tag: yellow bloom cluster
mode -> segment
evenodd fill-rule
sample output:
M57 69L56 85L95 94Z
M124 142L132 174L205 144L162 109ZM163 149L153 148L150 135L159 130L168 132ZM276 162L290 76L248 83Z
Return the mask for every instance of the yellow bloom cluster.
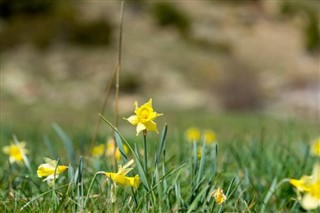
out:
M199 129L194 127L190 127L192 128L187 129L185 133L185 136L187 140L191 142L195 141L196 142L200 139L201 135L201 133Z
M10 163L17 162L18 164L22 164L23 162L23 156L28 154L30 152L25 148L26 146L26 142L22 141L22 142L15 144L12 143L12 144L3 147L3 152L8 155L9 155L9 161Z
M217 202L219 204L223 204L226 200L226 195L224 194L222 189L221 188L217 188L217 189L213 191L211 195L215 200L215 202Z
M47 181L50 187L51 186L52 186L54 180L58 178L59 174L67 170L68 168L67 166L61 165L57 166L57 161L49 158L44 158L45 164L42 164L38 166L37 174L39 178L43 177L47 177L42 181Z
M316 139L312 141L311 150L311 154L314 154L312 155L320 157L320 137L316 138Z
M135 108L135 115L130 116L129 118L124 118L134 126L136 126L136 130L138 136L141 131L153 131L158 133L157 126L155 122L153 120L158 117L163 115L162 113L158 113L153 110L152 105L152 99L151 99L146 103L140 106L139 108L136 100L134 104Z
M134 160L130 160L130 161L126 163L123 167L120 165L117 173L107 172L105 172L105 175L109 178L116 184L118 184L122 186L131 186L136 191L140 185L140 180L139 175L135 175L134 177L129 177L125 176L134 168L132 166L130 169L130 167L134 162Z
M105 155L108 157L113 157L114 149L115 145L114 140L113 138L110 138L107 142L106 144L100 144L92 148L91 153L93 157L99 157ZM119 149L117 148L116 147L115 157L118 161L121 157L121 154ZM125 154L127 154L129 150L128 151L128 147L124 144L123 146Z
M192 128L187 129L185 133L185 135L186 139L190 142L197 142L201 139L201 135L205 141L206 139L206 143L208 144L211 144L215 142L216 142L216 133L214 131L207 129L202 132L202 135L201 132L198 128L194 127L190 127Z
M290 183L300 192L304 193L301 203L302 207L307 210L311 210L320 207L320 164L315 164L313 170L312 175L310 176L304 176L300 179L290 179Z

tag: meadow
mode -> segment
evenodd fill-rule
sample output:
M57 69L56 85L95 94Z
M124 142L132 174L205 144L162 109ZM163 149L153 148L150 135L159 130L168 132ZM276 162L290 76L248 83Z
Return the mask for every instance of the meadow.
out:
M52 131L45 135L29 131L22 131L23 138L10 127L2 128L2 147L9 144L17 145L23 140L27 146L18 148L23 157L12 161L7 157L15 157L15 154L7 155L2 154L0 171L1 191L0 190L2 212L125 212L297 212L306 211L301 206L297 190L290 183L290 179L299 179L304 175L311 175L313 166L319 159L310 153L311 142L317 137L317 125L299 120L277 119L257 114L222 114L214 116L203 112L198 114L187 112L181 113L163 112L155 106L156 110L164 114L157 119L161 124L158 135L154 131L142 130L137 137L135 127L125 120L119 121L126 132L117 128L105 117L101 115L102 127L107 134L97 136L97 143L93 146L90 140L92 135L89 131L74 132L70 135L57 124L53 124ZM48 183L39 177L39 165L44 163L43 158L50 158L58 161L53 163L51 170L44 166L51 175L58 174L58 178L49 179ZM120 150L117 154L113 149L113 137ZM218 198L213 197L219 188L224 191ZM124 166L131 160L135 160L131 165ZM118 164L124 167L118 171ZM320 212L318 208L310 211ZM67 169L59 168L64 165ZM127 118L131 115L122 115ZM120 175L116 179L114 175Z
M313 74L316 57L312 58L309 79L301 80L306 74L296 75L297 70L290 68L305 67L293 64L282 70L282 65L297 60L289 55L285 63L280 56L280 66L265 69L265 64L272 64L269 56L279 51L272 42L259 42L271 47L264 64L260 61L256 51L264 53L259 46L251 45L253 52L248 61L235 54L244 55L241 51L231 52L231 43L221 41L217 43L193 37L190 19L169 3L150 5L160 25L177 28L177 34L168 30L158 38L160 30L149 24L145 16L137 16L137 12L144 10L143 3L131 6L131 18L138 17L143 24L133 25L134 19L126 26L132 28L123 34L132 40L122 47L122 34L124 6L121 2L118 37L100 29L100 23L80 25L76 21L77 13L66 14L62 9L62 15L70 18L70 35L63 33L58 48L57 58L47 61L51 68L42 70L40 54L35 54L36 62L26 81L22 78L28 69L8 66L5 77L10 80L3 95L7 102L1 104L0 212L220 212L320 212L320 132L317 96L317 83ZM59 46L71 39L73 43L85 41L97 45L110 44L112 35L120 40L109 49L95 52L104 63L96 66L96 60L84 60L89 49L74 48L83 54L70 59L72 66L59 62L60 58L64 60L69 53ZM250 65L255 64L260 66L252 67L254 71L262 67L264 72L275 70L274 77L278 77L278 71L288 70L294 73L285 77L293 82L278 86L281 82L257 72L250 72ZM311 88L315 95L292 100L299 103L295 107L287 92L295 89L289 85L306 89ZM42 48L54 48L56 43L49 40L59 31L49 33L40 30L43 34L36 43ZM242 20L241 28L247 29L255 24L239 13L235 13L234 20ZM202 22L202 9L198 10L201 23L206 30L206 24L214 24L213 30L221 33L218 27L224 26L223 22ZM147 25L146 38L134 35L134 27ZM250 47L251 37L246 41L241 32L234 43L245 43L241 47ZM112 73L105 72L104 62L109 70L114 54L118 56ZM256 79L263 79L263 83L272 83L274 88L261 92L263 87ZM311 51L319 45L311 32ZM41 7L35 20L46 20ZM304 108L302 103L311 100L311 108ZM57 29L64 21L53 19ZM6 44L8 48L17 41L9 39ZM126 62L121 64L122 50L126 55ZM271 27L268 23L266 32L277 32ZM289 37L280 35L280 45ZM220 63L231 64L230 68L224 69ZM105 77L110 74L109 84L105 86ZM12 51L13 64L19 62ZM212 6L219 15L219 4ZM226 20L230 13L226 13L219 21ZM6 36L19 34L13 29ZM106 102L111 97L114 101L115 106ZM298 9L283 6L288 12ZM141 50L150 48L155 55ZM277 111L269 110L275 106L281 106ZM22 87L16 84L21 76ZM37 79L39 72L46 77ZM290 100L284 104L280 101L286 98ZM50 5L43 5L46 9L50 12ZM100 111L95 107L103 103ZM198 60L199 65L189 66ZM60 78L57 71L63 68ZM247 10L251 12L251 6L246 5ZM142 47L132 45L141 42ZM102 22L102 28L106 28L106 23ZM102 34L100 42L96 36ZM274 105L268 98L276 100ZM198 4L204 9L209 6ZM116 7L120 7L119 2L115 2ZM83 4L83 12L88 5ZM227 6L227 11L235 7ZM30 33L30 38L38 37ZM181 52L189 54L186 58ZM198 90L207 90L200 94ZM123 73L126 78L119 78ZM191 12L194 5L190 4ZM102 32L111 37L103 36Z

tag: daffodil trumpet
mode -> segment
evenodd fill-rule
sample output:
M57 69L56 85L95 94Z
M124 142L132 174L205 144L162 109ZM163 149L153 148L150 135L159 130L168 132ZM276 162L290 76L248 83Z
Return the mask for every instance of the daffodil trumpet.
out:
M47 177L42 181L47 181L48 185L51 186L54 184L55 178L56 180L59 176L59 174L60 174L68 169L68 167L63 165L58 165L58 162L49 158L44 158L45 164L42 164L38 166L37 174L39 178L43 177Z
M123 166L119 165L118 171L117 173L111 172L99 172L96 174L104 174L107 178L111 179L114 183L114 184L124 186L129 186L133 187L134 191L136 191L140 185L140 179L139 175L135 175L134 177L130 177L126 176L133 168L132 166L134 162L134 160L130 160Z

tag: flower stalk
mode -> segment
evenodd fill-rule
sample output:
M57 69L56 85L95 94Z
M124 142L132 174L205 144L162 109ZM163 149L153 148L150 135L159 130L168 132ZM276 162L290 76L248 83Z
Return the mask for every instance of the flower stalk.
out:
M147 157L147 141L146 143L147 130L143 130L143 138L144 154L144 168L146 176L148 177L148 173L147 162L148 162Z

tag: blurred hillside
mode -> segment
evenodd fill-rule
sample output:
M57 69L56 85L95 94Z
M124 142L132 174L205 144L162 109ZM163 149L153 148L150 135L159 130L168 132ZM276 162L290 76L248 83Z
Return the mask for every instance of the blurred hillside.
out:
M296 116L306 120L320 121L320 64L319 55L320 45L319 2L314 0L296 1L264 1L260 0L236 1L187 1L149 2L140 0L127 2L125 8L123 39L120 105L121 114L125 114L132 109L134 100L141 102L153 97L158 108L164 111L202 110L215 113L225 111L263 112L277 116ZM1 0L1 115L2 122L14 123L18 122L33 123L71 122L75 118L89 123L94 119L100 109L107 86L116 62L117 54L120 1L82 1L75 3L63 1L26 2ZM109 102L108 112L112 111L112 101Z

